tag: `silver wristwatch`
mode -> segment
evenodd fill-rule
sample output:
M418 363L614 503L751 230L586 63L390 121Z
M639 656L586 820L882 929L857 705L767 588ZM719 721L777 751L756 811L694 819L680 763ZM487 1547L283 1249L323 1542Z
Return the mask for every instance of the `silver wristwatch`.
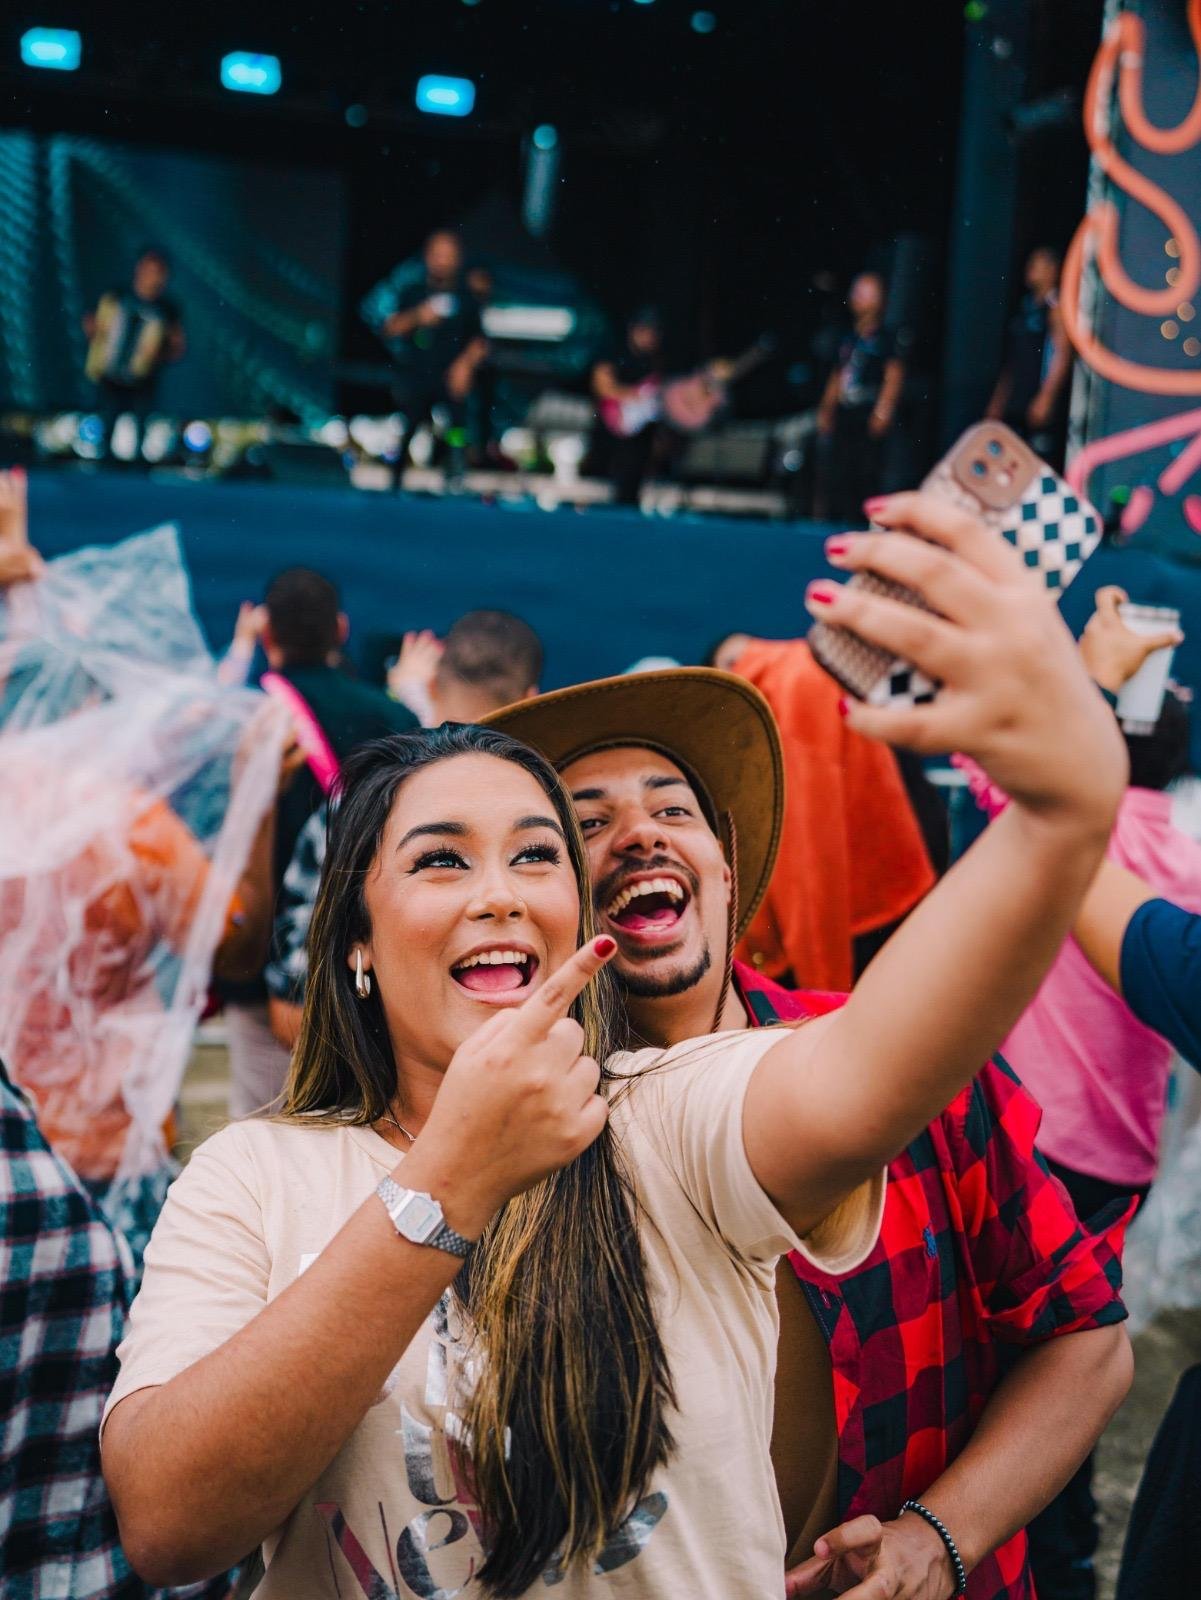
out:
M446 1224L441 1205L427 1193L401 1187L390 1177L384 1177L375 1189L398 1233L410 1242L438 1249L460 1258L469 1257L475 1243L463 1237Z

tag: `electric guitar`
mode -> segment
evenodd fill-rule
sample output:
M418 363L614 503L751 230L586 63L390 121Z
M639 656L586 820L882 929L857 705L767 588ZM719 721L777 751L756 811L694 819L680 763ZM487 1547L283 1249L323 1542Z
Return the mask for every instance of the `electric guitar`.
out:
M727 403L730 388L768 357L775 348L774 338L764 335L735 361L715 360L689 374L665 383L659 378L650 378L637 385L632 396L601 400L597 408L606 430L617 437L633 437L653 421L664 419L678 432L695 433L710 425Z

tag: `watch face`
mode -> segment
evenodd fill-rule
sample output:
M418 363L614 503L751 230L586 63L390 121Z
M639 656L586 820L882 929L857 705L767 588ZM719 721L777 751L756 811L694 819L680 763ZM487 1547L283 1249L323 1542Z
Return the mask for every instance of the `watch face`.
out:
M419 1193L410 1193L395 1212L395 1222L399 1231L413 1242L423 1243L437 1231L442 1221L440 1207L429 1197Z

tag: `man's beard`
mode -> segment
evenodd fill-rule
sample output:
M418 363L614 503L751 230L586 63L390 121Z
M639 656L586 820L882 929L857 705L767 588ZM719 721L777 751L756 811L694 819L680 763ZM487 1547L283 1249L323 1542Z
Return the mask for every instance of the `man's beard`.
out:
M615 969L614 973L618 986L626 997L649 1000L673 997L686 992L698 984L710 970L712 963L711 952L707 939L703 951L694 965L661 978L650 976L633 975Z

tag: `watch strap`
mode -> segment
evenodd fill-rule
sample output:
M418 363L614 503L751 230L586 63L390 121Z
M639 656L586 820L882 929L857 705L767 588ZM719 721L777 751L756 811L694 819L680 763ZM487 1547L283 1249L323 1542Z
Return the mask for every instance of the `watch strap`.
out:
M441 1206L428 1195L418 1191L403 1188L387 1175L377 1184L376 1193L383 1203L399 1234L411 1242L438 1249L465 1260L474 1248L474 1243L450 1228L441 1215ZM399 1213L405 1202L411 1195L417 1195L437 1209L440 1219L439 1227L427 1237L418 1239L403 1231L400 1225Z

